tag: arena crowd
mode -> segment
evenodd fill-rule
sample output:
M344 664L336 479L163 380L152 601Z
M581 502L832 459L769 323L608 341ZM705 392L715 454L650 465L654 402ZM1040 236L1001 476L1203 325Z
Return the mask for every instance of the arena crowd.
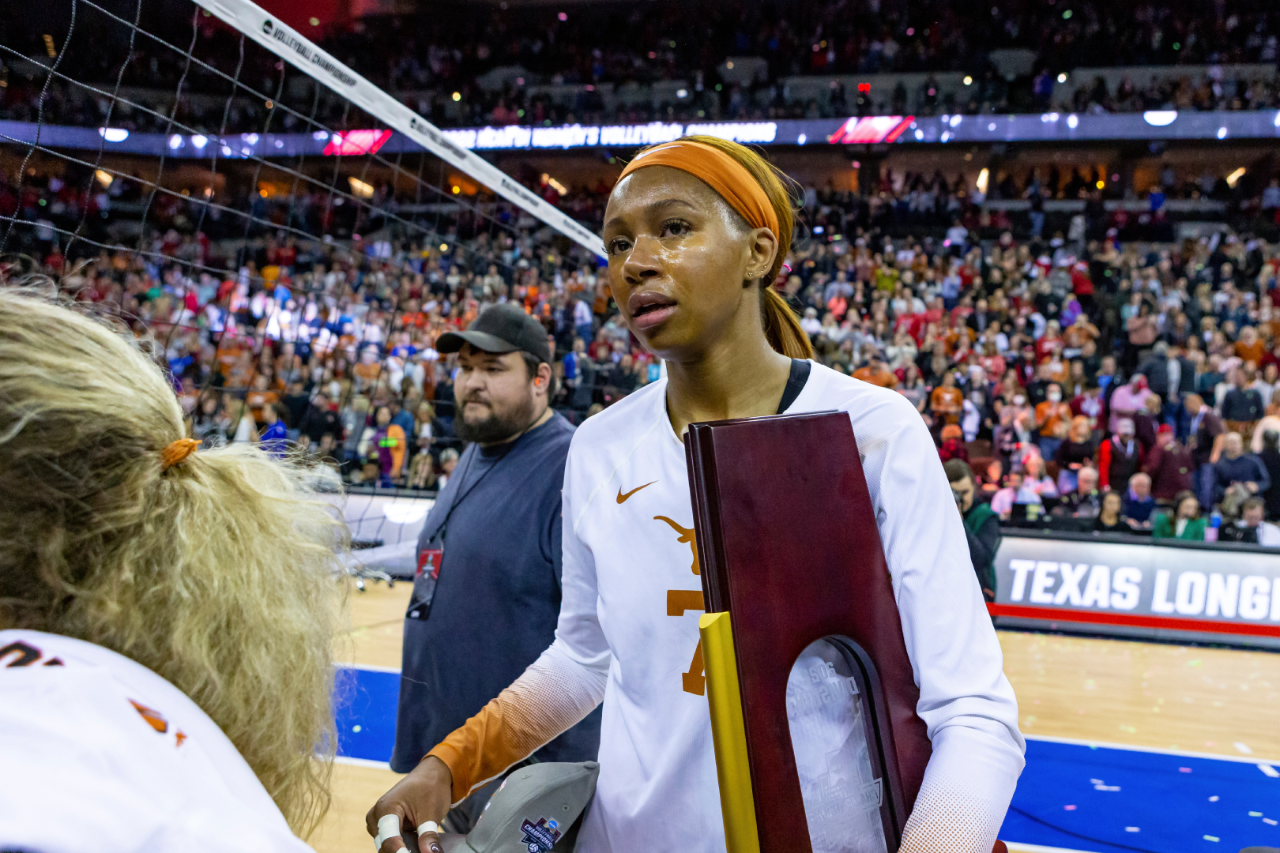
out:
M944 239L909 237L913 202L928 185L914 181L888 200L809 189L803 203L810 236L794 248L778 281L825 365L897 390L913 402L933 431L943 457L970 461L983 494L1006 520L1107 518L1106 529L1183 536L1257 537L1243 526L1245 516L1280 519L1280 398L1274 400L1280 367L1280 318L1275 307L1280 246L1225 235L1173 244L1124 240L1115 218L1091 220L1077 239L1035 237L1023 226L982 218L943 182L938 199L963 201L955 211L929 207L929 217L955 215ZM18 228L19 243L81 300L98 303L162 343L194 435L207 443L260 441L275 453L301 451L326 459L350 482L433 490L452 471L461 443L452 435L452 361L432 348L440 333L465 327L488 305L512 300L543 322L554 345L555 407L577 422L660 376L662 367L636 343L618 319L594 256L555 240L533 220L495 209L488 229L458 220L438 224L443 242L393 240L383 228L349 244L309 239L305 215L290 232L258 228L249 240L209 239L172 211L155 213L156 237L145 252L92 251L83 243L65 257L66 237L51 228ZM58 198L59 186L26 186L23 204ZM590 223L603 211L584 191L575 212ZM876 205L904 212L901 223L870 211Z
M991 8L983 4L898 4L830 0L777 10L743 4L594 4L563 9L542 5L477 13L469 7L431 4L429 16L372 16L348 25L303 29L337 57L440 126L810 118L873 114L1004 114L1014 112L1129 112L1154 109L1255 110L1280 107L1275 10L1249 2L1112 6L1098 1ZM207 18L197 20L196 53L208 67L149 41L137 43L127 60L108 51L84 51L71 77L96 91L56 79L47 87L40 67L15 55L0 56L0 119L87 126L110 124L132 130L167 131L170 117L204 132L261 132L276 102L337 129L369 126L369 119L337 98L313 98L311 87L286 86L273 56L254 52L241 58L234 35ZM924 77L856 91L847 89L843 76L917 72ZM1166 66L1159 75L1122 75L1118 81L1073 73L1075 69L1119 66ZM1034 59L1012 75L998 63L999 52L1024 51ZM175 45L191 41L191 23L173 18L164 31ZM831 78L820 98L788 83L802 77ZM307 131L304 119L280 110L273 131ZM654 97L646 88L664 81L683 81L684 95ZM959 93L940 86L936 74L962 72L970 79ZM43 33L33 31L23 56L44 56ZM119 82L139 110L103 97ZM605 105L599 86L629 93ZM264 95L261 99L232 88L230 77ZM751 74L733 71L733 59L751 59Z

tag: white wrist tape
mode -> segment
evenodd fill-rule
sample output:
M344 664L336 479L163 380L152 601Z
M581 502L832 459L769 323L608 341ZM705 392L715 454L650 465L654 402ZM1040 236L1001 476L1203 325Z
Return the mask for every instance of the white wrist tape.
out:
M401 820L399 816L392 814L381 817L378 822L378 834L374 840L376 853L382 853L382 846L385 841L392 838L399 838L401 834L400 828L401 824ZM401 845L403 848L403 841Z
M417 827L417 835L420 836L428 832L432 832L437 834L441 833L442 829L440 825L434 821L428 820Z

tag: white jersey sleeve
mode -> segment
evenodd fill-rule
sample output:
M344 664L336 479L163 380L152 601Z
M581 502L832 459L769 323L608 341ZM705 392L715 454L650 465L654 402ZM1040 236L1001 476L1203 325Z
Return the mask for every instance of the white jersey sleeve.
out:
M578 469L572 444L566 465L564 493L562 498L563 514L562 535L563 571L561 608L554 642L549 652L590 670L598 679L601 700L611 658L609 643L601 627L598 609L599 596L594 555L588 545L579 537L578 524L584 508L597 496L593 493L605 485L600 482L593 483ZM578 432L572 443L579 443Z
M842 378L838 385L851 389L853 398L843 407L851 416L901 618L905 643L920 690L918 713L927 726L934 751L902 845L903 852L941 850L989 853L1023 767L1025 744L1017 726L1017 704L1012 688L1003 673L1002 653L972 569L964 528L930 434L915 409L899 394Z
M590 550L579 539L573 526L574 491L566 485L563 497L561 607L555 641L521 676L473 717L429 752L449 766L453 779L453 797L456 802L580 721L604 700L611 655L599 621L594 561ZM572 450L566 467L565 484L574 481Z

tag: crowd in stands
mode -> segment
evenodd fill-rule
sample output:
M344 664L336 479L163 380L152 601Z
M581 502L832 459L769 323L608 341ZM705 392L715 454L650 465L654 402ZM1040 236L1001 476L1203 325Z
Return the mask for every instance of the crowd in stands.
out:
M1245 63L1276 64L1280 15L1270 5L1243 0L1210 4L1107 4L1096 0L1027 4L852 2L845 0L790 5L783 14L770 5L664 2L644 4L599 3L560 8L543 4L487 7L430 3L421 16L373 17L308 32L334 55L441 126L497 124L630 123L657 120L805 118L872 114L1005 113L1049 110L1118 112L1151 109L1259 109L1280 107L1280 83L1274 73L1223 76L1223 65ZM272 54L256 49L241 54L235 35L210 17L195 16L197 63L146 38L134 43L130 60L100 48L89 20L69 45L76 57L70 77L100 89L96 92L57 79L46 89L44 69L22 58L46 56L45 27L14 24L11 51L0 58L0 119L35 121L44 92L43 118L50 123L97 126L107 122L130 129L164 131L181 85L177 121L204 131L262 132L275 103L285 104L332 127L368 126L370 120L341 99L315 96L313 85L285 85L285 69ZM885 91L850 91L835 78L821 99L792 93L786 80L797 75L824 76L916 72L967 72L973 80L961 93L942 92L935 78ZM1207 73L1170 74L1141 86L1127 76L1111 90L1102 79L1070 80L1059 75L1077 68L1123 65L1209 65ZM649 85L666 79L686 82L685 95L658 102L645 93L607 107L596 86ZM991 62L992 50L1026 48L1037 57L1030 73L1012 81ZM189 20L143 21L177 46L192 42ZM734 57L756 57L764 62L749 81L727 72L723 64ZM307 130L306 121L283 110L271 120L276 131ZM109 102L117 81L151 112ZM235 87L201 62L263 94L224 101ZM580 86L571 99L554 98L534 85ZM479 82L489 73L512 67L522 71L496 85ZM123 29L121 21L102 20L101 25Z
M1149 210L1134 213L1128 207L1107 207L1107 202L1132 196L1134 192L1095 167L1060 168L1054 165L995 173L984 192L962 175L895 170L889 166L859 174L859 190L837 189L833 183L804 189L802 232L820 242L838 242L858 230L953 239L991 241L1008 230L1022 238L1080 242L1110 233L1124 241L1172 241L1177 224L1162 202L1172 199L1210 200L1224 203L1223 211L1212 213L1240 230L1255 231L1272 241L1280 237L1280 179L1249 175L1231 185L1224 173L1162 170L1159 185L1146 193ZM531 228L533 219L510 206L468 201L442 225L439 203L444 191L428 187L396 192L374 177L371 197L365 200L349 192L343 178L335 179L336 192L317 184L289 195L200 193L198 188L154 190L145 180L155 176L143 169L144 180L116 174L107 186L80 167L55 175L31 175L19 187L9 175L0 174L0 217L17 217L30 225L17 228L17 237L51 247L61 232L76 233L90 240L113 242L124 223L139 220L145 208L147 225L161 233L161 250L184 261L202 263L212 242L261 235L265 227L283 229L279 242L289 245L327 235L343 239L412 220L432 231L451 231L463 240L479 239L481 251L493 228ZM544 199L583 223L601 222L609 187L604 183L569 187L564 195L531 173L529 183ZM1044 201L1081 200L1084 206L1076 212L1044 213ZM986 201L1022 201L1027 210L1010 210ZM251 228L245 228L245 212L256 219Z
M944 239L893 233L872 216L848 216L838 193L811 189L802 203L809 236L796 244L778 281L825 365L903 393L930 424L942 456L971 462L983 497L1009 523L1049 523L1184 538L1249 536L1247 518L1280 519L1280 308L1276 308L1280 247L1260 239L1219 236L1176 243L1135 243L1101 221L1097 234L1068 239L967 227L958 216ZM616 315L595 258L558 240L531 219L496 209L486 229L456 220L435 224L443 238L404 239L368 219L365 240L316 241L307 232L255 227L246 239L241 217L217 239L190 232L195 210L184 221L151 219L154 235L138 252L72 246L58 230L16 226L9 247L37 260L37 270L62 277L63 288L160 340L195 436L207 441L260 441L273 453L304 451L329 460L349 481L432 489L452 470L459 444L452 434L451 361L432 348L442 331L465 326L489 304L514 300L546 324L555 355L555 407L578 421L661 376L661 365L639 347ZM16 197L45 199L41 214L64 187L32 179ZM583 221L596 223L602 209L587 199L581 207Z

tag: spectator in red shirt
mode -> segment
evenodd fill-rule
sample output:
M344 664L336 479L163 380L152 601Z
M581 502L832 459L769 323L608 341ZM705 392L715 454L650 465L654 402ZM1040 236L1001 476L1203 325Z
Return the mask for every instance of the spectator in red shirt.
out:
M1099 447L1099 483L1102 488L1123 488L1131 476L1142 468L1144 460L1144 452L1141 444L1136 440L1134 422L1128 418L1119 419L1117 432Z
M1171 504L1177 492L1193 489L1196 466L1190 450L1178 441L1171 426L1164 424L1159 427L1157 442L1146 459L1143 469L1152 479L1151 493L1157 502Z
M940 458L944 463L953 459L959 459L968 462L969 456L967 448L963 440L963 434L961 428L953 423L942 428L941 434L942 442L939 451Z

